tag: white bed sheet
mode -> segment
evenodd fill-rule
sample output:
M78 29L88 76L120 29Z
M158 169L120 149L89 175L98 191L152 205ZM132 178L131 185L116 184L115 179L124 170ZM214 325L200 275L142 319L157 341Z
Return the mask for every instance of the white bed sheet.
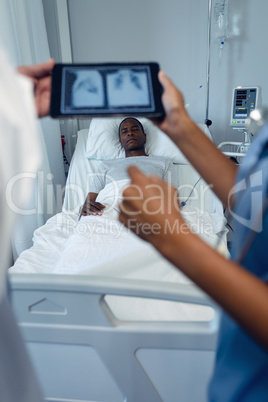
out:
M106 275L132 276L133 269L135 273L138 265L141 272L141 280L144 275L136 261L142 254L145 262L148 253L153 260L159 260L159 266L171 266L150 244L140 239L118 221L118 212L114 209L100 216L86 216L78 220L78 214L62 212L53 217L43 226L35 231L33 247L23 252L9 272L23 273L89 274L102 274L102 265L108 264L109 268L104 270ZM219 242L224 250L224 242L218 238L213 221L209 213L199 214L198 210L193 207L187 207L183 213L185 219L194 232L213 247ZM118 260L122 257L130 258L126 267L121 266L121 272L118 268ZM159 280L163 279L160 274ZM113 261L117 261L116 266Z
M102 216L87 216L78 221L78 214L61 213L52 218L41 228L36 231L34 237L34 245L31 249L24 251L13 267L10 269L10 273L22 273L47 274L52 273L58 275L90 275L117 278L136 279L146 281L174 282L186 285L192 285L191 281L158 253L150 244L143 241L120 224L116 216L117 212L114 210ZM117 297L108 297L106 301L116 317L122 320L130 319L139 321L143 320L172 321L211 321L214 316L213 309L205 306L157 300ZM210 245L217 241L217 234L206 235L200 234ZM190 218L192 223L200 218L191 214ZM207 223L211 224L209 213Z

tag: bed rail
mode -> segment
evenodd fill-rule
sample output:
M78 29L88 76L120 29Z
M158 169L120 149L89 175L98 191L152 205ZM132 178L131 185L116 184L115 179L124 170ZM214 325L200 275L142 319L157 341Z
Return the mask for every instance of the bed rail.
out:
M44 391L45 401L81 401L127 401L131 402L154 401L176 402L181 401L201 402L206 400L206 386L212 370L219 318L219 310L213 301L194 285L186 285L128 279L86 276L19 274L10 274L12 305ZM156 299L195 304L212 307L215 313L213 319L207 322L187 321L169 322L153 321L121 320L114 316L106 301L107 295Z

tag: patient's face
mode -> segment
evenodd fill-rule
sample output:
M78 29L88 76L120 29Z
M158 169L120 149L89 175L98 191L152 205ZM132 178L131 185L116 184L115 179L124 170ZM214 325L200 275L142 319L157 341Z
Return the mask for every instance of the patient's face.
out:
M138 123L135 119L127 119L121 124L120 131L120 142L123 147L126 151L144 149L144 147L146 140L146 136L143 132L142 129Z

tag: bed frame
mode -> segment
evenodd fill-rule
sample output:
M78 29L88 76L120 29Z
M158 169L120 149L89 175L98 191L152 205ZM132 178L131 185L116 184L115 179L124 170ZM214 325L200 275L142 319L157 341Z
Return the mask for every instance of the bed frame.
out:
M127 256L127 261L115 261L104 268L103 275L99 269L98 276L88 275L27 274L10 273L11 299L16 316L43 390L45 401L56 402L161 402L205 402L207 385L213 368L219 320L219 311L213 302L193 284L172 282L141 280L112 276L112 269L125 273L130 267L133 257ZM71 164L67 182L71 186L64 199L64 209L77 212L90 188L87 173L97 171L100 161L86 158L86 147L88 136L88 130L79 130L76 149ZM199 174L187 163L176 163L181 199L187 199L194 185L195 194L186 204L223 217L222 205L210 190L203 192L207 185L199 179ZM196 313L194 320L177 313L183 310L173 302L194 304ZM157 318L145 319L141 312L147 311L144 307L147 301L153 302ZM214 317L205 321L197 320L202 310L201 305L211 307ZM122 305L127 314L123 317L118 315L110 301L114 297ZM84 191L80 200L72 185L76 185ZM158 303L173 303L160 311ZM143 260L135 264L144 271L145 264ZM129 309L130 303L138 298L140 302ZM155 265L149 277L156 277ZM171 312L175 312L176 320L171 318ZM225 244L225 230L222 235Z
M211 300L194 285L171 283L141 281L130 279L83 276L18 274L10 274L12 305L43 390L45 401L60 402L118 401L139 402L206 402L206 388L213 368L219 319L219 310ZM115 317L107 303L107 295L111 295L168 300L211 306L215 312L213 320L209 322L169 322L123 321Z

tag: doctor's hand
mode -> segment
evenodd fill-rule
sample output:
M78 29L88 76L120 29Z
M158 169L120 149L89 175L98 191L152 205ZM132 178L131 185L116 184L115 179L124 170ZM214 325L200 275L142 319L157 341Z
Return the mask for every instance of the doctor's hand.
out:
M91 193L93 192L89 193L88 193L87 197L81 211L80 218L81 216L96 215L102 215L103 213L104 208L106 208L106 206L100 203L95 201L95 198L96 200L98 194L96 193Z
M148 177L141 172L137 167L131 166L128 170L131 180L131 184L123 192L123 200L119 206L120 210L119 221L135 233L141 238L149 242L155 247L164 255L166 254L165 248L168 243L171 244L170 240L172 236L177 236L182 228L188 232L189 228L183 219L180 210L178 202L178 194L176 189L159 178L153 175Z
M183 138L184 132L189 129L189 125L194 124L190 118L185 108L184 103L184 99L182 94L173 83L165 74L163 71L160 71L158 75L159 80L163 88L162 102L166 115L162 122L152 121L175 142L181 138Z
M51 59L46 62L40 64L25 66L19 66L17 69L18 72L28 77L33 81L34 87L34 93L35 103L37 111L39 117L44 117L49 114L51 93L51 72L55 64L55 60Z

